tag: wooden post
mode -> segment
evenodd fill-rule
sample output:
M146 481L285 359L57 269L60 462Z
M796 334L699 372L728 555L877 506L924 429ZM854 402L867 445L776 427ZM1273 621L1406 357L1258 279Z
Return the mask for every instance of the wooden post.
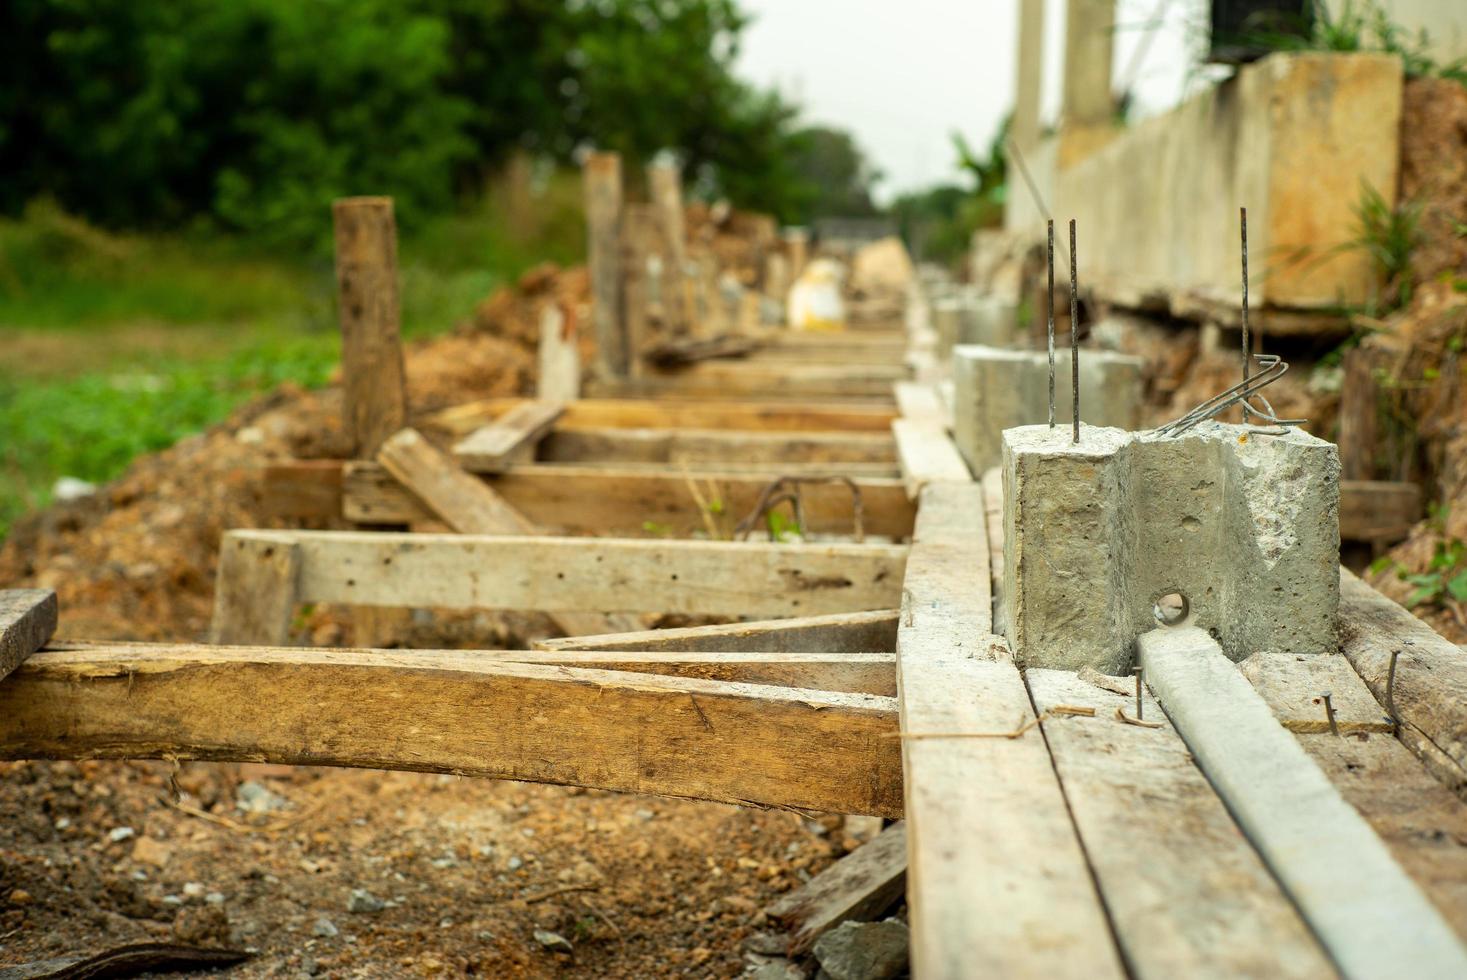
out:
M808 260L808 234L804 228L787 228L783 234L784 242L789 266L788 273L792 282L798 279Z
M575 318L566 316L557 304L551 302L542 310L540 328L537 399L566 404L579 398L581 366Z
M217 644L280 646L286 645L296 600L300 555L294 540L284 533L260 532L226 532L221 543L210 642Z
M583 175L588 232L588 261L592 284L592 311L599 371L605 376L625 377L628 371L629 355L623 306L620 229L622 218L622 181L620 156L615 153L591 153L586 160Z
M686 332L689 318L684 303L685 291L682 286L687 257L685 224L680 169L676 163L665 159L648 167L647 172L649 190L663 247L662 251L667 259L661 297L665 321L675 335Z
M1378 392L1369 351L1356 347L1346 352L1342 362L1343 374L1337 443L1339 448L1343 480L1375 480L1375 460L1378 436Z
M382 442L406 424L406 399L403 358L400 341L400 322L395 224L392 200L383 196L340 199L333 205L340 326L342 332L343 420L357 457L371 458Z
M1043 70L1044 0L1019 0L1019 27L1016 64L1016 98L1011 130L1013 142L1026 152L1038 141L1040 104Z
M1116 0L1067 0L1062 118L1066 125L1085 127L1110 125L1113 110L1111 87L1113 38Z

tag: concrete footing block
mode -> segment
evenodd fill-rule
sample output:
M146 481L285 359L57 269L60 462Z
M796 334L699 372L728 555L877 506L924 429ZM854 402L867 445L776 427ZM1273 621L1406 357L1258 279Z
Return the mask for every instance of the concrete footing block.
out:
M1001 463L1003 446L1002 433L1008 428L1048 422L1048 351L1016 350L980 345L962 345L953 351L954 401L954 440L973 472L980 473ZM1143 359L1131 355L1087 350L1081 355L1081 420L1091 425L1133 430L1141 424ZM1056 419L1068 429L1072 413L1070 351L1056 351Z
M1083 425L1080 443L1072 444L1070 426L1029 425L1003 432L1005 561L1003 597L1007 635L1021 665L1075 670L1087 665L1114 675L1130 669L1136 638L1161 624L1197 626L1215 638L1229 657L1239 661L1261 650L1315 655L1337 650L1339 461L1336 446L1296 429L1278 430L1205 422L1178 438Z
M933 321L939 337L940 349L946 358L957 346L977 344L998 347L1007 347L1019 342L1017 306L997 297L981 294L969 289L962 289L935 301L933 308Z

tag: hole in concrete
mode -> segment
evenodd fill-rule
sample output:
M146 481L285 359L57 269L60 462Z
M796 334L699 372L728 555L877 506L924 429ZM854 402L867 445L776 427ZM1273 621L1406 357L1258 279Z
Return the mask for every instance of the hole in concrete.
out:
M1157 622L1164 626L1175 626L1185 622L1190 612L1190 605L1186 596L1182 593L1173 591L1162 595L1155 600L1153 607L1153 614Z

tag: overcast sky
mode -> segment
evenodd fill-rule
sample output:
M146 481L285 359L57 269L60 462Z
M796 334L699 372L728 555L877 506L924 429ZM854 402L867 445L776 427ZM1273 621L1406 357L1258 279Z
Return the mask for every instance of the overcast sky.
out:
M950 133L958 130L981 152L1013 101L1017 0L742 0L755 21L745 34L738 70L752 82L775 86L804 107L806 120L849 129L886 177L878 192L883 201L900 192L958 178ZM1206 0L1119 0L1113 74L1120 86L1158 8L1165 12L1136 75L1137 102L1145 115L1173 105L1196 76L1188 50L1198 22L1205 19ZM1045 119L1057 115L1062 58L1064 0L1046 0Z

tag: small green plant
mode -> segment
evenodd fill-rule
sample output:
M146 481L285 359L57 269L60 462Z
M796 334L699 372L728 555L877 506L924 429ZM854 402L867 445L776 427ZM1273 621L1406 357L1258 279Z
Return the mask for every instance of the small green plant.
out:
M783 542L798 540L804 536L804 531L797 518L786 515L783 511L771 510L766 515L767 526L771 535L775 540Z
M1437 541L1433 555L1425 573L1401 575L1402 580L1416 587L1406 600L1408 606L1434 605L1443 606L1449 600L1459 603L1467 602L1467 543L1455 538Z

